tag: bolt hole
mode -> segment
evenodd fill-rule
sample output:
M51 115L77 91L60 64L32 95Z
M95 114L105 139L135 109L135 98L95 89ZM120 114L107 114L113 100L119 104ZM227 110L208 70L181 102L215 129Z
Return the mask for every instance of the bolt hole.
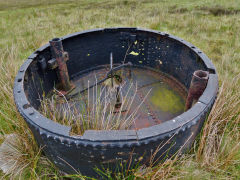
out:
M22 78L21 78L17 80L17 82L21 82L22 80Z
M29 108L30 107L32 106L29 104L24 104L23 107L25 109Z
M215 70L213 69L208 69L208 72L211 74L216 74Z
M34 111L32 111L28 114L30 115L34 115Z
M199 51L197 52L200 54L203 52Z
M190 47L194 49L196 47L192 46Z
M21 93L20 89L19 91L18 89L17 93Z

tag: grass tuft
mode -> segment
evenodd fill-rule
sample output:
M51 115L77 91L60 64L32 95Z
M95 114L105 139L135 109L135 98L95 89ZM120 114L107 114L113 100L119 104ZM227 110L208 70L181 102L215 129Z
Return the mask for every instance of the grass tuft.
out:
M76 99L72 99L68 100L65 96L59 98L59 91L55 90L56 91L50 98L44 97L41 101L41 106L40 110L44 116L57 122L61 124L71 126L71 135L81 135L87 130L118 130L129 129L135 122L137 115L139 109L145 100L148 95L150 91L146 94L141 103L137 106L133 108L133 104L138 90L137 83L134 86L132 82L130 85L123 84L116 87L112 87L104 85L99 87L97 85L92 88L88 88L87 94L79 94L79 97ZM118 96L121 103L120 107L116 108L117 100ZM119 87L119 92L115 89ZM109 80L107 79L105 82ZM125 92L123 92L123 88Z

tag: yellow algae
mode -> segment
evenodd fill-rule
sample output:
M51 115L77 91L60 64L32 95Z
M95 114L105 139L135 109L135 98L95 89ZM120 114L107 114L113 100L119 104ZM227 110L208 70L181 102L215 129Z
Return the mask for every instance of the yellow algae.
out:
M183 111L184 111L184 103L180 96L176 94L173 90L168 89L167 87L163 85L155 89L151 98L150 99L153 104L161 110L165 112L176 113Z
M140 54L138 53L133 51L131 52L130 53L130 54L136 56Z

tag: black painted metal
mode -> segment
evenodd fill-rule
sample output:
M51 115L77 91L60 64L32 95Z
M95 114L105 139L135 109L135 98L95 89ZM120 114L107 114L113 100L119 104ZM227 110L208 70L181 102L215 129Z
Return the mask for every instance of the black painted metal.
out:
M217 95L218 87L218 79L214 65L203 52L191 44L177 37L161 32L136 28L109 28L107 29L98 29L76 33L61 38L63 44L64 50L68 52L70 61L66 61L70 78L75 76L98 65L109 64L109 54L113 51L115 63L121 63L127 50L137 52L140 56L127 56L126 62L130 61L135 65L139 65L141 60L143 65L156 69L171 75L188 88L189 88L193 72L197 70L209 71L209 79L206 88L196 104L187 111L173 119L158 125L137 130L120 130L102 131L88 130L81 136L75 137L69 135L70 127L59 124L48 119L39 113L38 108L40 104L38 99L42 97L43 92L48 93L58 81L58 77L55 70L46 67L45 59L47 62L52 59L49 43L35 51L21 67L16 77L14 88L14 94L15 102L20 113L26 121L33 133L36 140L40 146L44 147L44 151L48 158L60 169L68 173L76 173L75 170L80 171L83 175L96 176L95 172L92 168L96 166L100 167L102 165L115 168L118 160L127 161L132 154L132 162L138 161L147 162L153 153L159 146L165 144L157 153L155 157L171 156L184 145L181 151L183 152L190 148L193 141L200 130L207 115L210 111Z

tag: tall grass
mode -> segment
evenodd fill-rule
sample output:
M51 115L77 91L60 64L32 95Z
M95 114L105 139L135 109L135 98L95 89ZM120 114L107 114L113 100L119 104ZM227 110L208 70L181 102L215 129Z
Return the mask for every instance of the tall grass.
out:
M216 172L221 171L218 173L225 173L231 175L231 173L240 175L240 171L236 172L236 173L228 171L228 164L240 165L240 131L240 102L239 93L240 75L239 73L233 80L229 82L228 80L223 81L221 88L220 87L218 98L209 117L209 119L206 123L199 144L199 146L196 157L199 162L201 162L201 167L207 166L212 170Z
M2 174L2 179L23 179L27 178L34 179L39 179L45 176L56 176L57 172L51 162L45 157L41 155L41 149L39 149L30 130L23 119L18 113L14 102L12 90L13 86L14 76L17 71L16 64L13 63L15 59L17 59L16 55L18 50L13 44L12 48L7 49L6 51L0 50L4 56L1 56L0 63L1 70L0 77L1 92L0 95L0 129L1 133L0 138L0 143L2 143L0 146L0 168L4 170L5 173ZM10 61L5 62L2 60L6 58Z
M13 171L19 173L1 174L4 179L61 179L62 175L53 166L50 162L41 155L40 150L37 146L30 131L22 118L17 112L13 99L12 91L14 78L21 64L31 53L54 37L59 37L74 32L93 28L117 26L139 26L168 32L189 41L201 49L212 59L217 69L221 86L217 100L200 135L189 153L175 159L169 159L155 168L142 167L133 172L135 178L154 179L238 179L240 175L240 161L239 132L240 128L239 119L239 101L240 97L239 88L240 84L239 80L240 66L239 60L240 54L240 38L239 34L240 24L240 14L236 10L240 9L238 0L207 0L203 1L181 0L172 1L120 0L111 1L107 0L65 1L54 0L53 3L43 4L47 1L32 1L0 0L0 125L0 143L6 139L6 134L13 134L21 143L17 143L18 155L20 171ZM3 161L10 161L14 157L10 156Z
M90 89L88 86L87 94L79 93L79 97L73 99L67 100L66 96L59 97L59 92L55 88L56 93L55 93L49 98L44 97L41 102L41 106L40 110L42 114L51 119L62 124L67 125L72 127L71 135L82 135L84 131L89 129L100 130L115 130L128 129L132 126L134 126L138 111L148 95L150 91L146 94L142 101L135 107L133 107L137 104L134 103L136 96L138 90L137 83L133 83L126 85L126 83L121 84L117 87L113 87L104 85L97 85L97 79L96 82L96 86ZM120 107L116 107L116 104L119 97L120 103ZM118 87L119 91L116 91Z

